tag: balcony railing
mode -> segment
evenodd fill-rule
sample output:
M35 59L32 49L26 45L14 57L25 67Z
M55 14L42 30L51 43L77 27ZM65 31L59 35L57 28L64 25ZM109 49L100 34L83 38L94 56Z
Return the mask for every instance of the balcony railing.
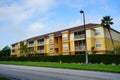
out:
M74 38L76 39L81 38L85 38L85 34L81 34L83 35L75 35Z
M33 47L35 45L33 44L29 44L28 47Z
M12 52L12 55L15 55L15 52Z
M44 49L40 49L42 50L37 50L37 53L43 53L44 51Z
M34 51L30 51L29 54L34 54Z
M62 40L68 40L68 37L62 37Z
M12 49L15 49L15 47L12 47Z
M44 44L44 42L38 42L38 44Z
M85 50L85 46L77 46L76 45L75 50Z
M53 39L49 39L49 42L53 42L54 40Z

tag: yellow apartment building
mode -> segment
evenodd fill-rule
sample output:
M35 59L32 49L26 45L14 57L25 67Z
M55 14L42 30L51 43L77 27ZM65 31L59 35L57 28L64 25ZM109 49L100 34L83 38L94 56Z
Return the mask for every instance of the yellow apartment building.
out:
M68 55L81 54L85 53L85 44L86 46L87 52L90 54L105 54L112 53L113 49L112 42L110 38L110 36L107 28L104 27L99 24L96 24L90 23L85 25L86 29L86 40L85 38L85 34L84 27L83 25L74 27L68 29L62 30L55 32L38 36L34 37L18 42L11 45L12 46L11 51L11 56L22 56L26 54L29 55ZM117 31L111 28L111 32L114 43L114 46L120 46L120 32ZM23 45L27 45L27 48L33 48L33 51L30 51L24 54L20 51L20 47Z

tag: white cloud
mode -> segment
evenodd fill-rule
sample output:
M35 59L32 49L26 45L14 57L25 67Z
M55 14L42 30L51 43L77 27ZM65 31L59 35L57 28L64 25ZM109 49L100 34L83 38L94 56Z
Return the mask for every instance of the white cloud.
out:
M41 23L35 23L31 24L28 28L29 28L28 31L29 32L32 34L33 33L37 33L41 31L41 29L45 26Z
M16 24L17 22L19 24L20 23L27 19L31 18L35 15L37 14L41 15L39 14L44 14L48 12L50 8L51 9L55 4L55 0L46 0L48 1L44 0L23 0L23 2L19 3L21 2L17 2L17 1L10 4L8 5L10 6L4 6L0 7L0 20L9 21Z
M49 15L46 17L45 15L49 13L50 13L51 15L50 10L55 7L54 6L56 2L56 0L0 0L0 25L1 23L4 25L1 25L0 30L0 31L2 34L0 36L0 40L1 38L3 42L4 41L1 45L0 43L0 49L2 45L3 46L10 44L14 42L19 42L17 41L23 40L32 36L38 35L42 29L44 25L42 23L42 18L44 22L44 19L49 19L47 18L51 16ZM9 39L12 39L10 40L9 41L8 43L8 38Z

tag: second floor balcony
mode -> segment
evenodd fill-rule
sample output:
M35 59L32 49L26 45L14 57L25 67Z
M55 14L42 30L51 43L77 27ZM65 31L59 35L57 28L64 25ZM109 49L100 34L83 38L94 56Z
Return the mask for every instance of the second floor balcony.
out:
M38 44L43 45L44 44L43 40L42 42L38 42Z
M32 44L28 44L28 47L33 47L34 45L34 43L30 43Z
M74 35L75 40L76 39L81 38L85 38L85 34L80 34L82 35Z
M75 46L75 50L85 50L85 46Z
M11 48L14 49L15 49L15 45L14 47Z
M43 53L44 51L44 49L39 49L41 50L37 50L37 53Z

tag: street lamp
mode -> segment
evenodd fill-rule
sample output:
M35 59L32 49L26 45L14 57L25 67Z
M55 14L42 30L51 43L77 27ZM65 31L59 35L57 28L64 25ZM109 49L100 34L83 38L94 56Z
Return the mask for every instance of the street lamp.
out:
M86 37L86 33L85 20L85 14L83 10L81 10L80 13L83 14L83 22L84 26L85 38L85 52L86 60L86 64L88 64L88 59L87 46Z

